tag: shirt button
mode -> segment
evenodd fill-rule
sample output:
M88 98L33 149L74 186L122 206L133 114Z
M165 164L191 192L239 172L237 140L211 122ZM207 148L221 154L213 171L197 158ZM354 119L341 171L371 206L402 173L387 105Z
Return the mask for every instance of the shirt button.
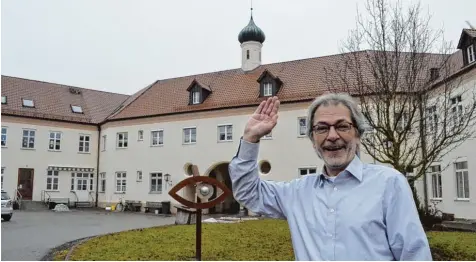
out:
M334 187L334 191L337 191L337 189L338 188Z
M334 209L330 209L330 211L332 214L335 210Z

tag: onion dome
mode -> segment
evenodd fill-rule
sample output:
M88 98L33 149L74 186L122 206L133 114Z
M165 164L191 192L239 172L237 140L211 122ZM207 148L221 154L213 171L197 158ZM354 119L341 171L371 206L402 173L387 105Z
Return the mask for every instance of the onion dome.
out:
M247 26L242 29L238 36L238 41L241 43L249 41L256 41L262 43L265 41L265 34L254 22L252 14L249 22Z

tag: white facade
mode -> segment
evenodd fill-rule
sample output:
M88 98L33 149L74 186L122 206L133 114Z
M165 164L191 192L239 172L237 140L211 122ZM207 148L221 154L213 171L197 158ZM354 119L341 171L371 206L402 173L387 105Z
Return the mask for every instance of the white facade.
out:
M428 197L430 203L435 203L437 208L444 212L456 214L457 217L469 219L476 219L476 156L473 151L476 147L476 135L475 135L450 152L441 159L432 164L432 173L427 175ZM476 68L464 75L463 79L458 88L453 91L454 107L458 115L463 113L465 107L470 106L474 100L472 96L476 94ZM423 190L421 187L419 195L423 195Z
M113 203L118 201L121 196L128 200L155 201L171 200L167 193L176 184L187 177L184 168L188 162L197 165L202 175L208 175L217 165L229 162L236 153L240 139L249 116L256 108L224 110L219 112L187 114L179 117L160 117L119 122L111 122L104 125L101 132L101 136L106 135L106 148L103 152L101 143L100 172L106 172L106 188L105 193L99 193L99 203ZM307 103L291 105L282 105L280 109L280 122L272 133L270 138L264 138L261 143L259 159L271 162L271 173L262 175L263 179L278 180L288 180L300 177L300 168L322 168L322 162L317 157L308 138L304 135L299 134L300 117L306 118ZM172 185L167 184L162 180L163 187L161 193L153 192L151 178L152 173L171 174ZM127 172L127 186L124 194L117 192L116 172ZM152 131L161 130L163 137L163 145L152 145ZM118 133L127 132L128 136L128 148L118 148ZM184 134L189 134L189 128L195 129L195 135L190 143L185 140ZM143 131L143 140L138 140L139 131ZM138 170L142 175L142 180L138 181ZM220 140L220 132L222 135L225 140Z
M2 138L5 142L5 146L2 145L2 188L12 196L16 195L16 189L22 184L19 192L24 192L24 199L30 199L29 193L26 187L32 188L31 200L40 201L45 190L51 198L69 198L73 201L88 201L90 191L95 192L97 157L97 127L91 126L58 122L6 116L2 116ZM26 181L19 182L19 176L21 172L28 172L32 171L32 186ZM82 180L76 179L78 173L88 175L86 190L83 189ZM72 183L71 179L72 173L75 173L74 189L71 190ZM24 133L28 142L25 148L23 144ZM93 177L93 185L91 188L91 173ZM72 191L77 191L78 200ZM49 170L47 169L66 169L64 170ZM51 143L52 148L50 148L50 135Z
M13 195L18 185L19 168L34 168L33 200L41 201L43 189L53 198L68 198L72 201L92 201L96 191L97 155L99 146L99 163L98 202L101 207L116 203L121 199L147 202L175 201L168 195L168 191L179 182L187 177L184 167L190 163L197 165L202 175L209 175L212 170L221 164L227 164L236 153L239 141L248 118L255 107L217 111L109 122L101 126L99 145L97 126L91 126L4 116L2 120L2 128L6 128L6 146L2 148L3 187L8 193ZM324 163L316 155L309 140L305 134L305 118L309 103L281 104L278 124L268 138L262 138L258 160L268 160L272 167L268 174L262 174L263 179L287 181L321 169ZM442 195L435 193L432 175L428 175L428 196L430 201L438 201L438 208L462 218L476 218L476 180L473 175L476 169L476 161L471 149L476 147L476 139L470 139L442 159L442 167L455 161L467 161L467 169L461 171L463 175L463 184L459 186L467 193L458 196L456 166L451 164L441 172ZM53 176L53 184L47 182L49 167L90 168L94 171L59 171L57 183ZM22 132L27 129L36 131L34 149L22 149ZM61 132L60 151L49 150L51 132ZM79 152L80 135L90 135L89 152ZM87 178L74 177L73 191L71 188L72 174L86 173ZM362 154L363 161L369 163L374 162L368 155ZM165 174L171 174L171 184L164 181ZM418 184L420 197L423 197L422 182ZM227 169L222 165L218 173L226 173ZM223 181L225 174L218 176L218 180ZM183 189L181 194L186 197L190 197ZM190 142L185 142L185 132ZM157 134L157 139L153 139L153 134ZM154 140L159 144L153 145Z

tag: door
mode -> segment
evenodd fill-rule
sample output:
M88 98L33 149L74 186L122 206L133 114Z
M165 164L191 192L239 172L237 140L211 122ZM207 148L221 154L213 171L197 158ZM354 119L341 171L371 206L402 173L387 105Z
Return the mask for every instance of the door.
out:
M33 191L34 173L34 169L26 168L19 168L18 175L18 183L17 187L18 191L22 196L23 200L32 200Z
M92 201L92 197L90 196L90 192L94 190L93 186L94 184L94 174L92 173L72 173L72 189L75 191L78 198L78 201L82 202L87 201Z

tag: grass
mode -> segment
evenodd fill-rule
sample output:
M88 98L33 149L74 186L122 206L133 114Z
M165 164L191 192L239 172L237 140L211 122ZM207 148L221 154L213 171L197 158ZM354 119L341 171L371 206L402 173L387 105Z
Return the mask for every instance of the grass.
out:
M135 230L97 237L80 244L73 252L70 259L83 261L100 260L193 260L195 255L195 225L181 225L179 226L169 226ZM268 219L264 220L247 221L237 224L202 224L202 260L257 260L290 261L295 260L292 248L289 230L286 221ZM448 232L428 232L429 241L434 255L434 260L476 260L476 233ZM64 260L67 251L58 251L55 255L55 260Z

